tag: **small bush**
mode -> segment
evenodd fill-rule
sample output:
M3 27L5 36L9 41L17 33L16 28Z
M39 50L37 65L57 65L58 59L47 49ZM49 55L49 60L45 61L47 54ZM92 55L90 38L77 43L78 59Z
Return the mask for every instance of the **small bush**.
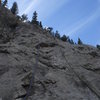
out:
M55 36L56 38L60 39L60 35L58 31L56 31Z
M21 17L22 22L23 21L27 21L28 19L27 15L25 14L24 13Z
M97 45L97 47L100 51L100 45Z
M83 44L80 38L78 38L78 44L81 45Z
M62 41L66 42L67 40L66 34L65 36L64 34L61 38Z

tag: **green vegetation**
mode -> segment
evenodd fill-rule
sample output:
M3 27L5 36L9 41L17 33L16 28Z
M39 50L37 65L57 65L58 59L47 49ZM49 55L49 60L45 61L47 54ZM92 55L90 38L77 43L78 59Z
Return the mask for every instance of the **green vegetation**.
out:
M55 36L56 38L61 39L60 35L58 31L56 31Z
M29 21L27 16L28 15L24 14L21 16L18 15L18 7L17 2L14 2L12 6L11 11L15 16L16 14L17 19L21 21L29 23L33 25L37 25L38 26L44 30L50 33L50 35L51 35L55 38L62 40L63 42L67 42L71 44L76 44L72 39L69 38L71 37L64 35L61 37L59 32L58 31L54 32L52 27L44 28L42 24L42 21L39 22L38 19L38 14L35 10L32 17L32 19L33 20ZM5 0L2 4L3 7L6 7L8 2L8 0ZM80 39L79 37L78 39L78 43L77 44L82 45L83 44L81 40ZM97 47L98 48L100 49L100 47L98 44Z
M27 21L28 19L27 15L25 14L24 13L21 17L22 22L23 21Z
M37 20L38 15L36 11L33 13L33 15L31 23L34 24L39 25L39 22Z
M97 47L100 51L100 45L97 45Z
M5 0L2 4L3 7L6 7L8 2L8 0Z
M67 40L67 36L65 35L64 34L61 38L62 41L66 42Z
M18 6L16 2L14 2L12 8L11 7L11 12L15 15L19 14L18 13Z
M78 38L78 44L81 45L83 44L80 38Z

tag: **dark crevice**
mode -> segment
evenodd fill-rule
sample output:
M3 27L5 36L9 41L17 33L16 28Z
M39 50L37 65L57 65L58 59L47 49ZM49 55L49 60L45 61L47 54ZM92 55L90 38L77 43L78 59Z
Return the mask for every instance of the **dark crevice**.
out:
M25 98L26 94L22 95L14 99L16 99Z
M85 68L87 70L95 72L99 72L100 71L100 67L96 68L94 68L92 64L88 63L84 65L83 68Z
M79 50L84 50L84 47L78 47Z
M84 68L90 71L96 72L100 72L100 68Z
M43 42L39 44L35 47L39 47L38 46L43 48L44 47L54 47L58 44L54 43L45 43Z
M6 50L0 50L0 53L10 54L11 53L7 51L9 50L4 49Z
M100 56L97 52L93 51L88 54L91 55L94 59L96 57L100 57Z
M45 84L53 84L51 85L56 84L56 81L53 81L48 79L49 80L44 81Z

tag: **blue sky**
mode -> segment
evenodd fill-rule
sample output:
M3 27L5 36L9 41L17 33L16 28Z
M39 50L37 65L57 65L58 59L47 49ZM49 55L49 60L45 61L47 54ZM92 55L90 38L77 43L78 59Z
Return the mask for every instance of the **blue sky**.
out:
M38 13L38 20L41 20L44 26L49 26L54 28L54 32L56 30L58 30L62 37L63 34L69 35L74 41L77 41L77 39L79 36L84 43L93 45L100 44L100 0L8 0L8 4L9 8L11 7L14 1L17 1L19 9L19 14L22 15L23 13L28 14L29 20L31 20L33 12L36 10Z

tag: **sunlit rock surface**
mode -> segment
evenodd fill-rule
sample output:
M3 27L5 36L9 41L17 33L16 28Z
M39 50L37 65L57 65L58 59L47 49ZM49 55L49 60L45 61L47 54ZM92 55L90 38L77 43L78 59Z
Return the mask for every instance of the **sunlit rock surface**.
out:
M96 48L91 46L85 45L72 45L68 43L63 42L60 40L54 38L46 31L37 26L29 24L30 23L22 23L22 22L17 20L17 19L10 11L5 8L0 7L0 100L23 100L27 94L28 90L29 94L27 100L100 100L100 51ZM31 79L33 79L31 89L29 91L30 84ZM39 61L36 63L37 59ZM3 34L4 36L1 35ZM11 37L10 39L8 38Z

